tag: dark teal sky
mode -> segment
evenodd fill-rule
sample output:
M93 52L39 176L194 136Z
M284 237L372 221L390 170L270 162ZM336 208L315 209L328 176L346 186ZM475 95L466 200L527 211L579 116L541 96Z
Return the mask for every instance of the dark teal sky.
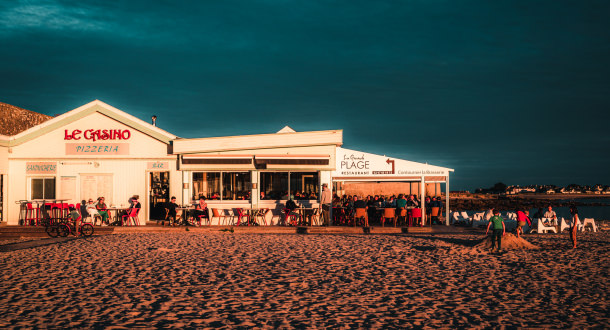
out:
M0 101L50 115L63 113L97 98L149 122L150 115L157 114L159 126L181 137L202 137L276 132L286 124L298 131L309 130L344 129L344 147L454 168L451 190L491 186L500 180L508 184L610 184L610 65L610 1L313 1L97 1L30 1L0 1Z

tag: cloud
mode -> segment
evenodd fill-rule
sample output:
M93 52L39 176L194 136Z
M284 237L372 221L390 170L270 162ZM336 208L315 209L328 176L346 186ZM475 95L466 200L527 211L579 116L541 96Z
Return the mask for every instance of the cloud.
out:
M101 17L97 15L99 12L95 7L73 6L64 5L56 1L50 0L44 0L40 1L20 1L11 6L5 6L2 11L0 22L0 26L5 33L16 33L24 31L34 31L38 30L51 31L82 31L86 32L97 31L105 31L113 29L115 24L106 17Z

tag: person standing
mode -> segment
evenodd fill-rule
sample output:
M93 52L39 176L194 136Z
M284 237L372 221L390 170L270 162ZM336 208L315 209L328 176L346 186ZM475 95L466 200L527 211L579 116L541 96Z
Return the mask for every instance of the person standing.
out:
M520 238L520 234L524 234L523 227L527 221L528 226L531 227L531 220L529 216L529 212L528 210L522 211L524 210L518 210L516 211L517 217L517 224L516 233L517 238Z
M330 208L332 201L332 196L327 183L322 184L322 191L320 201L320 206L322 210L323 221L323 225L328 226L330 223Z
M491 253L493 251L497 240L497 252L501 252L501 239L505 234L505 226L503 218L499 214L499 210L493 209L493 216L490 218L485 235L488 235L489 229L493 224Z
M576 239L577 229L579 221L578 211L576 205L575 207L574 205L570 207L570 212L572 216L572 219L570 231L570 237L573 244L573 248L575 249L577 245Z

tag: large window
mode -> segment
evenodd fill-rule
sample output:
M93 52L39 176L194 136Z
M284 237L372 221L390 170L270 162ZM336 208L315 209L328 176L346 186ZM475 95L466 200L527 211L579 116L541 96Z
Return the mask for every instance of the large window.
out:
M261 182L260 183L261 199L268 199L273 200L288 199L289 182L288 177L288 172L260 172L260 178Z
M314 200L318 199L319 193L319 177L318 172L260 172L261 199L265 199L278 200L282 199L286 200L290 197L296 200Z
M197 200L198 198L203 196L204 198L209 199L215 200L220 199L220 172L207 172L205 173L197 172L193 174L193 199Z
M55 193L56 189L55 178L31 178L31 199L55 199L56 197Z
M251 177L250 172L223 172L222 175L223 181L222 179L223 191L222 198L225 200L250 200L251 188Z
M195 172L193 175L193 199L197 199L202 196L207 199L216 200L249 200L251 191L250 186L251 180L251 176L250 172Z

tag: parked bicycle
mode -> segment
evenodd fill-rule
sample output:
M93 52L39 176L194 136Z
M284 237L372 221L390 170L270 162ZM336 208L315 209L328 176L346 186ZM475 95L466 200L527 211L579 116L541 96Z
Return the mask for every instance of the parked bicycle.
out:
M94 227L89 223L81 223L76 229L76 224L72 221L65 220L59 219L61 220L52 221L46 226L46 230L47 234L51 237L66 237L70 234L77 236L81 236L88 237L93 235L94 231Z

